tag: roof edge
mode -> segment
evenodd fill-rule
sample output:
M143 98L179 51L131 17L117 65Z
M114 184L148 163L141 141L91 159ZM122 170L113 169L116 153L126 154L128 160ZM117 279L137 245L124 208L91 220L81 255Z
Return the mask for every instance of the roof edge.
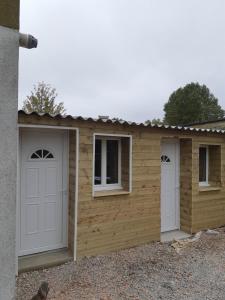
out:
M184 131L191 132L211 133L224 134L225 130L220 129L208 128L201 128L186 126L181 126L163 125L140 123L132 122L123 120L111 119L105 119L97 118L99 119L88 117L86 118L81 116L63 115L59 114L51 115L53 114L35 112L27 113L23 110L19 110L18 113L26 116L49 117L55 119L68 119L82 121L88 121L98 123L106 123L118 125L137 126L148 128L153 128L171 130L176 130L184 132Z
M214 120L205 121L201 122L197 122L186 125L187 126L191 126L200 125L209 124L216 123L220 122L225 121L225 117L223 118L222 118Z

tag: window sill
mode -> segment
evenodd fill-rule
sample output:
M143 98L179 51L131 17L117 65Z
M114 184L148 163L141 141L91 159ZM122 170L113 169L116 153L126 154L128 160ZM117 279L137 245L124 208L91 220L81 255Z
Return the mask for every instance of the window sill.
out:
M114 189L116 190L112 190L96 191L94 193L94 198L103 197L112 196L121 195L125 195L130 194L130 192L125 190L119 189L118 190Z
M203 192L216 191L220 191L221 189L221 187L219 186L199 186L199 192Z

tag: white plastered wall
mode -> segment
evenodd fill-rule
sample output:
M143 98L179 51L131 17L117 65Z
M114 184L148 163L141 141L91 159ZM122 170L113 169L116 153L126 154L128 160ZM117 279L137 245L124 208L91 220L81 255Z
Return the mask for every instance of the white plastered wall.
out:
M0 26L0 299L8 300L14 298L15 274L16 263L15 248L16 226L16 176L17 166L16 162L17 158L17 131L18 89L18 62L19 40L19 35L17 31Z

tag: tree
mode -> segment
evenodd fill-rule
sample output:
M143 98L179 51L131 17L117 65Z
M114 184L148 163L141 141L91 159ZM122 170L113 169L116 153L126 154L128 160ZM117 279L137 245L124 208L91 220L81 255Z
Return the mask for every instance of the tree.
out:
M145 124L150 125L148 124L155 125L164 125L163 119L162 121L160 118L152 118L154 119L145 121Z
M201 85L198 83L190 83L184 87L180 88L171 94L168 101L164 106L165 117L164 118L164 122L170 125L185 125L197 122L200 122L214 120L224 117L224 111L218 103L218 100L210 91L205 85Z
M25 102L24 100L22 109L26 112L28 113L35 112L41 113L58 114L64 114L66 110L65 110L63 102L57 103L56 104L55 100L57 96L56 89L51 87L50 85L43 82L41 82L34 86L34 88L32 92L31 90L31 95L26 97Z

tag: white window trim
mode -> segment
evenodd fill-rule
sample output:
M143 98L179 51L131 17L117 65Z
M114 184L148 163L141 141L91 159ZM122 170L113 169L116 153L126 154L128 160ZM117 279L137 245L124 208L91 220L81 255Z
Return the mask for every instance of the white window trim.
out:
M206 181L199 181L199 186L209 186L208 178L209 172L209 147L206 145L200 145L199 148L205 148L206 150Z
M102 183L98 185L94 185L94 190L97 191L107 190L122 189L121 180L121 139L117 137L101 136L96 136L94 142L98 139L102 141L101 160L102 163L101 164ZM112 184L107 184L107 173L106 175L107 170L107 166L106 164L107 160L106 155L107 151L106 146L107 148L107 140L117 140L118 142L118 183Z
M118 159L119 166L118 171L119 169L119 184L106 184L105 186L99 185L95 185L95 141L97 138L102 139L110 139L108 140L116 139L121 141L121 137L122 138L124 137L129 138L129 193L133 192L132 191L132 135L118 134L98 133L94 133L93 136L93 182L92 187L93 185L92 194L93 198L95 194L95 192L100 191L108 191L112 190L123 189L121 182L121 171L122 173L121 166L121 142L119 144L120 149L119 152L119 161Z

